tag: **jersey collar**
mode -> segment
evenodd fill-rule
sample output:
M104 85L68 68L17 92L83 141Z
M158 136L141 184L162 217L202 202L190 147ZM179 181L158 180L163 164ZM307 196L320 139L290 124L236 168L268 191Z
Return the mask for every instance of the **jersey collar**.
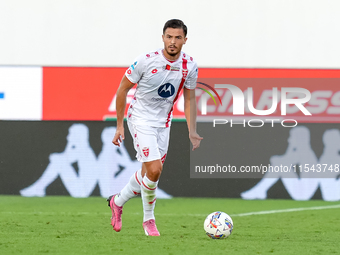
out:
M161 54L165 60L171 63L175 63L176 62L180 59L183 54L181 51L181 56L176 60L174 61L167 59L164 55L163 51L164 49L159 50L161 51Z

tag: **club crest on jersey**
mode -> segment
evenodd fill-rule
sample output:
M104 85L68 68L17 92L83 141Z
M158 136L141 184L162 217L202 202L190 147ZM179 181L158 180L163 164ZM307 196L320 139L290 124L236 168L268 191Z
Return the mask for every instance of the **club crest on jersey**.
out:
M144 155L146 156L144 157L148 157L149 155L149 148L148 147L144 147L142 150Z
M164 98L167 98L172 96L172 94L173 96L175 92L175 88L171 83L167 83L165 84L160 86L158 90L158 95Z
M188 69L183 69L182 71L183 79L187 79L186 78L188 74Z

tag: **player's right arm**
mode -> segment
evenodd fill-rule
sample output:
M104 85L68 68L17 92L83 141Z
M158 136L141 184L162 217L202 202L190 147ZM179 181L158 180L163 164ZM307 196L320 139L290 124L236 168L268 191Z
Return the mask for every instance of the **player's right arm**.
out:
M117 127L115 135L112 141L113 144L120 147L120 142L121 144L125 137L124 134L124 116L126 105L126 99L128 91L135 85L126 78L125 74L122 79L119 87L116 94L116 103L117 123Z
M145 55L141 55L136 59L132 65L128 68L123 77L119 87L116 94L116 104L117 122L117 126L116 133L114 137L112 142L116 145L120 147L120 143L124 140L124 116L126 104L126 97L128 92L141 78L145 69Z

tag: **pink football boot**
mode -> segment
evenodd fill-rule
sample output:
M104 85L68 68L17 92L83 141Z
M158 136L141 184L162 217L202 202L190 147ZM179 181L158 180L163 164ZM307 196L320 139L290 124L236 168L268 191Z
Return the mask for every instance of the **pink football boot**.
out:
M158 232L155 222L154 218L149 220L144 222L143 225L144 230L146 235L149 236L160 236L159 230Z
M111 221L111 225L112 225L114 230L117 232L118 232L121 230L122 226L122 219L121 221L122 209L124 207L117 206L114 201L114 199L116 195L112 195L114 196L110 196L107 200L108 201L108 205L111 209L112 213Z

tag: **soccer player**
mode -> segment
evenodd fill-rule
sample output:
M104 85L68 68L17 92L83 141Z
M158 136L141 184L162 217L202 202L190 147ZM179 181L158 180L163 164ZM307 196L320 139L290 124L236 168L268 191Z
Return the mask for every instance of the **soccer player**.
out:
M117 129L112 142L118 147L124 138L124 115L126 103L126 97L129 90L137 83L136 91L127 113L127 124L133 139L137 160L142 162L142 168L132 175L130 180L120 193L109 197L108 204L112 211L111 225L115 231L120 232L122 225L121 217L123 205L130 199L141 193L144 214L143 221L143 227L146 235L153 236L159 236L155 221L154 211L156 200L156 190L168 149L169 137L173 106L183 88L184 110L189 132L189 138L193 146L193 150L198 148L202 139L196 132L196 103L195 90L198 70L193 58L181 51L182 47L187 42L187 27L181 20L173 19L165 23L162 37L164 44L164 48L139 56L127 70L121 82L116 95Z

